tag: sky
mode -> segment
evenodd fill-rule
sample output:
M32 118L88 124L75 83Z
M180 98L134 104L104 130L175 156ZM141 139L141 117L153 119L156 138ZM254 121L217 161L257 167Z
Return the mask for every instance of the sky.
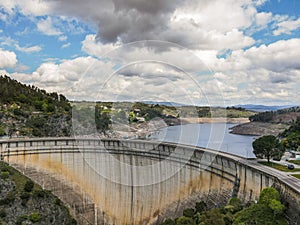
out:
M186 104L207 105L263 104L268 105L300 105L300 0L142 0L0 0L0 75L6 75L25 83L33 85L51 92L58 92L67 96L70 100L139 101L145 100L177 102Z

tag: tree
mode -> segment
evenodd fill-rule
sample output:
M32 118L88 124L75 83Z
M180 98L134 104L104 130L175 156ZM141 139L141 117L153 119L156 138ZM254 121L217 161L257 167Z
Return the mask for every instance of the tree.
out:
M0 126L0 136L2 136L6 135L6 133L3 127L2 126L1 124Z
M270 162L270 158L273 157L277 157L281 158L284 152L284 150L281 146L278 139L275 136L271 135L266 135L268 136L263 136L255 140L252 144L254 150L253 153L259 158L267 158L268 162Z
M269 205L272 200L279 200L280 196L278 191L274 188L266 188L262 190L259 197L258 203L262 204Z
M278 191L274 188L264 188L259 196L259 200L257 204L252 204L249 208L245 208L245 209L239 212L234 215L234 224L255 224L278 225L287 225L287 223L282 215L284 214L285 207L280 201L280 196Z
M215 209L211 209L213 210L206 211L201 217L201 221L200 225L225 225L224 216L220 211L221 210Z
M179 217L176 221L176 225L195 225L195 223L192 218L187 217L183 216L181 217Z

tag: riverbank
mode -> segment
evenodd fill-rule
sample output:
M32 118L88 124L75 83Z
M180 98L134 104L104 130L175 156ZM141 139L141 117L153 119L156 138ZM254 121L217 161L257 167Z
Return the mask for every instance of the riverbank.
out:
M206 117L202 118L181 118L181 121L184 123L227 123L242 124L250 122L248 118L231 118L221 117L213 118L209 117Z
M207 118L209 117L201 118L195 118L189 117L191 118L181 118L179 119L175 118L164 120L160 118L145 122L141 123L131 124L113 124L110 131L107 133L109 137L114 138L120 138L131 139L138 138L145 139L149 137L157 132L161 129L171 126L190 124L218 123L241 124L248 123L250 119L246 118L225 118L221 117L217 118Z

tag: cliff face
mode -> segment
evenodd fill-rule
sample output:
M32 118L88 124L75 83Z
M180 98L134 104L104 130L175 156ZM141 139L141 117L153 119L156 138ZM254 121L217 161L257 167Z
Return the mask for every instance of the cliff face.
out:
M53 195L48 191L43 190L37 185L32 182L32 181L4 163L0 162L0 224L12 224L16 225L20 224L36 224L45 225L54 224L69 225L76 224L76 222L70 215L68 210L57 197Z

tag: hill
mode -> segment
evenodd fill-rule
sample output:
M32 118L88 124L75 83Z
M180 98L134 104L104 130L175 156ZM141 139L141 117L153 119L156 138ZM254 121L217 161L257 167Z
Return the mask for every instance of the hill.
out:
M62 204L60 200L48 191L42 189L39 185L35 184L29 179L16 170L1 161L0 163L0 224L13 224L17 225L26 224L36 224L45 225L54 224L69 225L76 224L76 221L71 217L67 208Z
M75 120L76 129L74 129L77 135L96 134L118 136L120 132L128 131L135 137L137 130L141 131L142 137L150 130L161 128L165 126L182 124L183 123L196 123L200 121L194 118L248 118L256 113L239 107L230 107L224 108L220 107L194 106L181 105L175 103L153 102L99 102L95 103L91 102L69 102L65 96L57 93L49 93L32 85L25 85L7 76L0 76L0 136L7 136L11 137L20 136L41 136L45 137L50 136L69 136L73 133L72 124Z
M261 105L250 104L246 104L244 105L237 105L234 107L241 107L247 110L249 110L257 112L258 112L275 111L280 109L284 109L294 107L291 105L273 106Z
M233 127L231 132L235 134L252 135L256 135L260 136L265 135L273 135L277 136L283 132L287 129L294 123L300 115L300 107L290 107L292 108L282 109L274 111L263 112L253 115L249 117L250 122Z
M5 135L10 136L66 136L70 135L71 113L71 106L65 96L55 93L48 93L44 90L38 88L34 86L26 85L14 80L7 76L0 76L0 137Z

